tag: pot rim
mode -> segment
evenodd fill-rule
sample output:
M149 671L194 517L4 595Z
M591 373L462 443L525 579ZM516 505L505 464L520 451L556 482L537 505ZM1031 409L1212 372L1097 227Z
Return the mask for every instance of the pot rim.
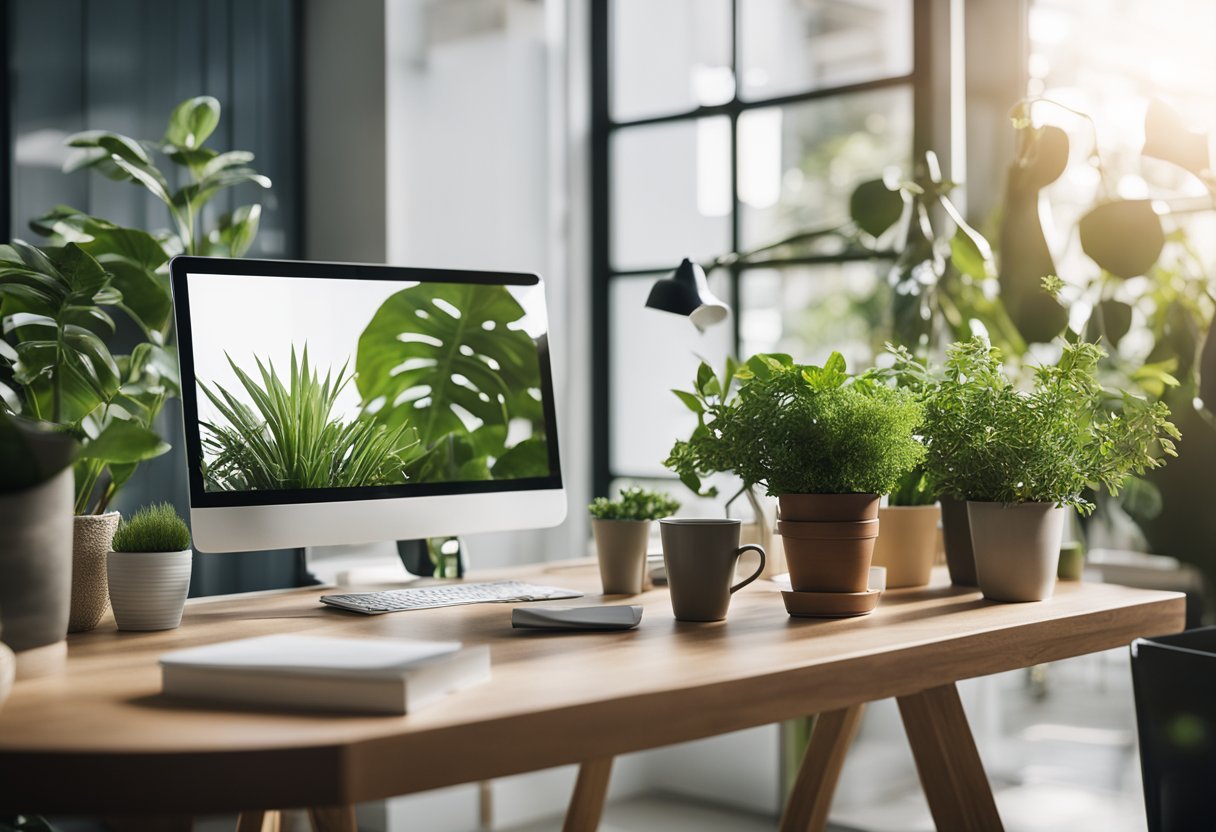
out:
M193 554L193 547L180 550L172 550L149 552L130 552L111 550L107 551L107 556L115 555L120 556L155 556L159 558L164 558L178 555Z
M591 521L594 523L622 523L633 524L648 523L655 522L652 520L639 520L619 518L600 518L590 517Z
M100 514L74 514L73 516L74 520L89 521L97 521L109 518L113 516L117 516L121 517L121 513L117 510L113 510Z
M1064 506L1060 506L1054 501L1020 501L1012 502L996 501L974 500L966 500L965 504L974 504L984 506L999 506L1004 509L1033 508L1049 507L1054 508L1064 508Z
M718 526L742 524L742 520L738 518L688 518L669 517L665 518L660 518L658 522L662 524L694 526Z

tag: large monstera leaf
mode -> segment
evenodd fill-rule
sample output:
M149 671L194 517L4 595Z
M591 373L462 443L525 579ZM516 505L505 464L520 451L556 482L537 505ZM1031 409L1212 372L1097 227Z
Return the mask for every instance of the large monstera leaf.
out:
M496 435L505 441L507 424L512 418L529 417L536 402L531 393L541 384L536 344L527 333L511 326L524 318L525 311L504 287L468 284L424 283L397 292L382 304L359 339L356 361L356 383L365 408L379 421L392 427L409 424L417 428L424 447L430 449L447 436ZM461 416L462 411L483 423L474 430Z

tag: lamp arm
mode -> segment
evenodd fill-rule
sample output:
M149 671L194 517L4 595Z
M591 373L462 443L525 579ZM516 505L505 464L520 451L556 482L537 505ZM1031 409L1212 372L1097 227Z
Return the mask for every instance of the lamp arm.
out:
M720 255L703 267L707 270L740 262L746 262L759 255L787 246L805 242L828 236L841 235L848 224L840 225L800 232L779 240L747 251Z

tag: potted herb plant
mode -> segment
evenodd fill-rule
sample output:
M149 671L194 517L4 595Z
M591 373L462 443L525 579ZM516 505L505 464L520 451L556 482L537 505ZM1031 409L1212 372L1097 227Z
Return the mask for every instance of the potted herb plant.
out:
M1022 391L1005 375L999 351L978 338L950 347L945 377L927 402L925 427L930 459L943 490L966 499L978 583L986 598L1003 601L1030 601L1048 599L1054 589L1066 506L1088 514L1094 507L1087 497L1088 490L1102 488L1116 495L1127 477L1163 465L1165 456L1176 456L1174 440L1180 438L1164 402L1151 403L1130 394L1105 392L1096 378L1097 362L1106 355L1097 345L1082 341L1065 344L1058 362L1036 367L1032 388Z
M56 426L15 416L0 406L0 547L0 622L4 643L16 653L17 674L24 679L58 670L66 656L66 641L70 598L73 530L72 523L73 476L71 466L80 446L72 436ZM0 379L0 392L8 402L8 386Z
M672 514L680 508L679 502L663 493L636 487L622 489L618 500L610 500L604 497L596 498L589 506L604 594L636 594L642 591L645 581L647 549L652 521Z
M698 399L704 410L692 442L677 443L668 462L686 482L707 470L731 470L748 485L760 484L779 500L781 518L777 532L782 535L792 586L797 591L828 592L865 592L874 539L878 534L879 495L890 491L901 477L921 461L924 451L914 434L920 422L921 407L909 391L891 388L875 374L849 375L841 355L835 352L822 367L796 364L787 355L763 354L752 357L734 374L740 385L735 396Z
M192 554L188 527L169 503L161 503L142 508L119 526L113 537L112 549L107 556L107 565L109 592L118 629L140 631L174 629L180 624L191 576Z

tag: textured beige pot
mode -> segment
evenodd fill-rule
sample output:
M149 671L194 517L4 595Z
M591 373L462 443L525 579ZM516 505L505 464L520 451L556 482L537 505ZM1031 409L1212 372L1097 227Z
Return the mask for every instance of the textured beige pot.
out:
M180 625L191 577L192 549L176 552L109 552L107 558L109 593L118 630L141 631L174 629Z
M1051 597L1055 585L1062 538L1065 510L1050 503L1022 503L1008 504L972 501L967 503L978 584L985 598L998 601L1017 602L1041 601Z
M117 511L99 515L78 515L74 519L71 596L71 601L68 632L80 632L94 629L109 608L106 558L121 516Z
M646 555L652 521L612 520L593 519L592 523L604 595L624 594L632 596L641 592L645 583Z
M887 588L924 586L929 583L936 552L937 532L941 509L936 505L925 506L891 506L879 508L879 519L882 531L875 543L871 565L885 567L887 571Z

